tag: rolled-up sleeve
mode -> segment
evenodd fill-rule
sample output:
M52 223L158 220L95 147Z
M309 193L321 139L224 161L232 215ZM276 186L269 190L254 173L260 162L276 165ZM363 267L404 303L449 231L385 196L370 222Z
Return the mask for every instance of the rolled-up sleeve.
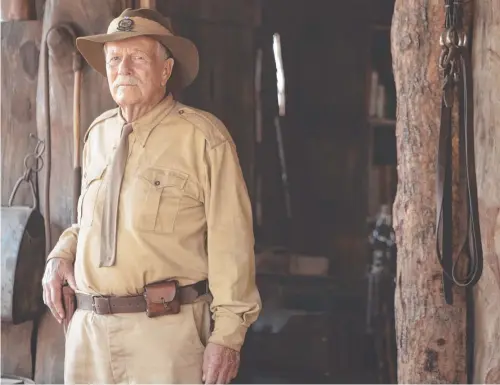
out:
M53 258L62 258L74 262L76 254L77 240L78 242L79 224L74 224L65 230L61 235L58 241L53 249L49 254L47 261Z
M205 204L207 223L208 278L213 299L211 306L214 318L214 331L208 341L240 351L248 328L257 318L261 308L261 301L255 280L255 267L254 240L251 205L234 144L228 140L207 151L207 178L205 190Z

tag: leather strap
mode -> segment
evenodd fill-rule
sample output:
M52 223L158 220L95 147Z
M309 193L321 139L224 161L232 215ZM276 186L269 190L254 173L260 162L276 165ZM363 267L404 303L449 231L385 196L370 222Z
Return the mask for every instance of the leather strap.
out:
M76 296L77 309L93 311L97 314L102 315L122 313L134 313L146 311L146 301L143 295L129 296L99 296L81 293L77 293ZM208 293L208 281L204 280L191 285L184 286L178 288L181 305L192 303L200 296Z
M443 270L443 286L446 304L453 304L452 288L453 284L464 287L471 286L477 283L482 273L483 259L479 221L477 190L474 156L474 135L472 77L472 71L465 33L461 30L460 26L448 25L442 40L446 40L444 46L440 64L445 73L445 80L441 108L441 121L439 139L437 172L436 247L438 258ZM453 205L452 188L453 184L452 171L452 142L453 136L452 123L453 97L458 86L459 152L459 166L460 188L464 190L467 225L467 232L461 236L456 263L453 257ZM468 257L468 271L465 277L458 279L455 271L458 264L458 259L464 255ZM447 22L454 20L456 24L461 17L461 9L455 8L457 14ZM457 3L452 5L450 1L450 10L461 5ZM465 177L465 183L461 182Z

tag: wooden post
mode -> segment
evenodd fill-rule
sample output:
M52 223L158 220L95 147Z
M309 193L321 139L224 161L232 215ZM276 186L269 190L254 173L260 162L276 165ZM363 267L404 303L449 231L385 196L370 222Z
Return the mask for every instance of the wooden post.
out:
M444 27L444 0L396 0L391 37L393 64L396 85L398 110L397 135L399 185L394 207L394 219L398 248L398 266L395 304L398 357L398 383L466 383L465 317L466 313L464 290L454 287L454 305L446 305L443 297L441 268L437 260L435 232L436 167L442 84L438 66L440 52L439 37ZM454 162L454 175L458 165ZM454 222L462 224L458 217Z
M500 3L496 0L481 0L475 2L473 40L473 64L476 160L480 221L484 259L484 270L475 293L475 350L474 383L500 383L500 356L497 349L491 347L500 345L500 297L499 293L500 271L500 146L500 41L497 37L500 33Z
M156 9L156 1L154 0L139 0L139 7L141 8L145 8Z
M121 0L121 6L122 10L124 10L128 8L135 8L135 1L133 0Z

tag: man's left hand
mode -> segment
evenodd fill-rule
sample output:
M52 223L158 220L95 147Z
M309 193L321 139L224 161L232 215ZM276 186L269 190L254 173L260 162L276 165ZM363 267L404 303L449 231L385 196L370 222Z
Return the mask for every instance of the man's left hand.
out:
M239 368L240 360L240 353L232 349L212 343L208 343L204 352L203 367L203 374L202 381L206 384L227 384L236 377Z

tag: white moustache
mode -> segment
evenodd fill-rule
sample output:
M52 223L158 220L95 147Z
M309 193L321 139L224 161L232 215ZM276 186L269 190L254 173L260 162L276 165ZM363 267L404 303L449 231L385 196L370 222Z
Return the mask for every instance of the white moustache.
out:
M117 77L113 84L113 87L124 86L133 86L138 85L138 81L135 77L129 76L121 76Z

